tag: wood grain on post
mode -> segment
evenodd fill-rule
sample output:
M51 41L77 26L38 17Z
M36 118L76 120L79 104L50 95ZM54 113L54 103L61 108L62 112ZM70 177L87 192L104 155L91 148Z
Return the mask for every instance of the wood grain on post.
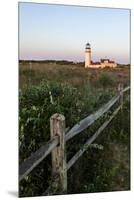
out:
M59 136L59 144L52 152L52 173L53 177L58 177L57 181L58 179L59 181L57 191L61 191L62 194L65 194L67 191L67 177L66 160L65 143L65 117L62 115L57 113L53 115L52 116L50 119L50 125L51 139L56 136Z

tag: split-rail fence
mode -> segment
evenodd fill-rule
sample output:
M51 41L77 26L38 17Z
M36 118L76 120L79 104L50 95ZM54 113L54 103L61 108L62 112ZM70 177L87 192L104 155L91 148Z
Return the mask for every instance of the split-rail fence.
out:
M20 181L26 177L37 165L51 153L52 155L52 175L53 179L52 183L49 187L44 193L43 195L49 195L54 193L58 193L63 194L67 193L67 172L84 152L86 151L86 148L82 148L70 159L68 163L66 161L66 142L67 142L72 138L86 129L105 113L109 111L112 106L117 102L120 102L118 107L114 110L113 114L103 123L95 133L93 136L91 136L83 146L84 147L85 145L89 145L94 142L97 137L98 137L111 121L123 107L123 99L124 93L128 91L130 88L130 86L123 88L122 84L119 84L117 94L107 103L98 110L92 114L83 119L69 130L65 126L65 117L62 115L57 113L51 116L50 121L50 130L51 140L46 143L46 144L42 146L28 158L19 166L19 181Z

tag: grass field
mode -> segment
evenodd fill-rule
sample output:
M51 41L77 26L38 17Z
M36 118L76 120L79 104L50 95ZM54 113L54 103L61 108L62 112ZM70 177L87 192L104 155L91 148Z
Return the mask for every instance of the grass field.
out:
M117 83L122 83L125 85L129 84L130 78L130 66L126 65L127 66L120 66L114 69L113 68L95 69L86 69L84 68L84 64L63 64L55 63L27 62L20 62L20 79L19 77L20 83L20 88L23 89L28 87L31 85L38 85L42 80L54 82L68 83L74 86L75 87L79 87L79 88L83 86L83 84L90 84L95 87L100 88L105 85L107 87L111 86L115 87L119 84ZM109 80L110 81L106 80L108 82L103 84L100 80L101 79L103 79L103 76L107 76Z
M78 122L82 118L83 118L99 108L111 99L115 94L117 92L118 84L123 83L124 87L130 85L130 65L121 65L114 69L110 68L100 69L85 69L83 63L76 64L64 62L32 62L24 61L19 63L20 114L20 133L19 137L20 141L20 163L29 156L41 146L43 142L48 141L50 136L49 122L50 116L56 112L66 115L66 126L72 126ZM124 104L123 109L106 129L102 132L104 133L94 142L103 146L103 150L91 148L84 153L83 155L69 171L68 174L68 194L76 193L97 192L129 190L130 188L130 101L128 98ZM47 156L49 157L45 160L24 179L20 184L20 196L40 196L48 186L51 179L51 156ZM71 141L67 147L67 160L76 152L77 152L86 139L83 135L78 136L78 137L71 140ZM104 116L84 132L87 137L95 132L107 116ZM49 91L51 91L54 103L52 105L50 100Z

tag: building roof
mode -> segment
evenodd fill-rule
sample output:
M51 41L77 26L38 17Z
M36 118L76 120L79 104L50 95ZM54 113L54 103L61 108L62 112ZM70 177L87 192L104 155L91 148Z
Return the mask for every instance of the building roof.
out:
M105 62L103 61L108 61L108 63L114 63L114 61L112 61L109 59L102 59L100 60L102 64L103 63Z
M102 63L99 62L95 62L91 61L92 66L93 65L97 65Z

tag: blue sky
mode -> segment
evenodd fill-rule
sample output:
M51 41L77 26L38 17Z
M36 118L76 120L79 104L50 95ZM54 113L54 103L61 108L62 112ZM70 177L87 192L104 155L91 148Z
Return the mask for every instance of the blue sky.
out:
M126 9L116 9L102 8L88 7L72 6L56 5L29 3L19 3L19 58L22 59L44 60L46 59L67 60L80 61L84 61L84 51L86 42L89 42L91 45L91 56L93 61L97 61L101 58L109 58L119 63L130 63L130 11Z

